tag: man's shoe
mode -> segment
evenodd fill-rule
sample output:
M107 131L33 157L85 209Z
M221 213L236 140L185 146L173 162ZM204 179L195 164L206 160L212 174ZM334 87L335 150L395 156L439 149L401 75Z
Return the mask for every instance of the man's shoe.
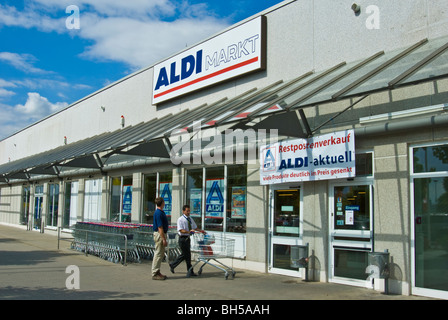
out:
M170 268L170 271L174 274L175 273L174 269L176 269L171 265L173 264L169 264Z
M165 280L166 278L166 276L163 276L163 275L159 273L160 274L157 274L153 276L152 275L152 280Z
M198 275L193 272L192 271L189 275L189 276L198 277L196 276Z

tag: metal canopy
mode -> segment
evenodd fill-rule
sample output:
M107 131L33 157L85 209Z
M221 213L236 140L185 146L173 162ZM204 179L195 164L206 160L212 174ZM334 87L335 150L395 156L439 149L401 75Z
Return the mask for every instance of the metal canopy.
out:
M144 143L139 144L135 147L134 147L127 151L120 151L116 153L122 154L151 157L170 158L170 155L166 146L162 139L158 139L160 140L156 140Z
M70 167L85 168L89 168L100 169L102 165L97 162L96 155L87 155L82 157L76 158L67 162L63 164L60 165L63 166Z
M53 175L57 174L54 166L93 168L101 170L105 161L114 154L169 158L169 150L172 146L171 138L178 134L206 128L230 128L279 129L280 134L299 137L308 136L317 130L310 129L304 114L303 108L355 97L362 97L358 102L370 94L448 77L448 37L429 40L425 39L407 48L386 52L379 52L366 59L350 63L343 62L321 72L308 72L287 82L279 81L260 89L254 88L231 99L223 98L211 104L206 104L124 128L113 132L108 132L22 159L0 165L0 181L22 178L26 179L36 174Z

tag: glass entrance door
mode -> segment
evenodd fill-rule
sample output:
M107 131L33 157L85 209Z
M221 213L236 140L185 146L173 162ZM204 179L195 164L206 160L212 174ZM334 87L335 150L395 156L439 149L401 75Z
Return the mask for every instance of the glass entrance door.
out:
M352 184L331 185L330 190L330 250L330 281L354 285L366 286L367 275L365 272L368 265L368 253L372 251L373 247L372 216L372 204L373 186L369 184Z
M439 297L448 298L448 211L447 207L448 201L448 177L435 178L414 179L414 204L415 224L414 228L415 236L415 287L442 291Z
M269 256L270 260L269 268L270 272L294 276L301 276L297 268L291 266L291 246L303 244L302 237L302 197L300 188L296 187L281 186L283 187L272 188L270 200L270 226L269 230L270 240L270 252Z
M448 299L448 181L448 144L411 147L412 170L411 177L412 217L411 221L412 235L412 284L413 282L412 293L437 298Z

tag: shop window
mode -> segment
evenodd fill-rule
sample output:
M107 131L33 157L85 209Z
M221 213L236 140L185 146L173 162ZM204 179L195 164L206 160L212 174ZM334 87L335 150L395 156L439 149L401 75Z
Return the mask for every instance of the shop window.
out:
M43 204L44 189L43 185L36 185L34 189L34 206L33 210L34 218L34 227L38 229L42 228L41 227L42 218Z
M206 168L205 189L205 206L204 221L205 229L211 231L223 231L224 223L224 167L217 167L213 168Z
M191 215L196 223L199 229L203 229L202 226L202 205L203 169L196 169L192 170L188 170L186 180L186 203L190 205Z
M334 276L355 279L364 280L366 279L366 275L365 271L368 266L368 252L359 250L334 249Z
M84 200L84 221L101 221L101 209L102 201L101 197L102 193L102 179L94 179L85 181Z
M334 215L334 230L370 230L370 190L368 185L360 185L358 186L338 186L334 188L334 207L336 211Z
M300 189L287 189L285 190L275 190L274 193L275 204L274 211L274 235L279 236L287 236L298 237L300 229Z
M159 173L158 192L158 196L163 198L165 203L164 207L164 211L168 219L168 223L170 224L171 223L172 201L172 171L168 172Z
M65 195L64 197L65 201L64 205L63 228L69 228L75 224L76 224L77 218L78 193L79 181L70 181L65 184Z
M192 215L199 227L209 231L216 231L237 232L242 233L246 232L247 194L247 169L245 165L235 165L223 167L215 167L203 169L196 169L188 170L186 176L186 203L190 205Z
M227 166L227 212L226 231L231 232L246 233L247 200L247 170L246 166L238 165Z
M47 215L46 220L47 226L51 226L56 227L58 222L59 200L59 184L49 184L49 193L48 202Z
M276 268L291 270L297 271L297 268L293 267L291 264L291 246L289 245L275 244L274 243L272 251L273 257L273 267Z
M143 204L142 221L143 223L152 224L153 222L153 218L156 207L155 204L155 200L157 193L157 173L152 173L154 174L149 174L144 176Z
M155 198L159 196L164 198L165 204L164 211L167 216L169 224L171 221L172 198L172 172L164 172L160 173L156 173L148 174L144 176L143 202L143 209L141 222L151 224L153 223L153 218L156 207L155 202Z
M448 145L442 145L438 146L422 147L413 148L413 173L435 172L448 171Z
M22 192L22 199L21 216L20 223L24 225L28 224L29 219L30 203L30 187L28 186L24 186Z
M369 177L373 176L373 154L370 152L366 153L362 153L356 154L355 166L356 174L357 177Z
M109 219L112 221L130 222L132 214L132 176L126 176L122 177L116 177L112 178L111 199L110 215Z

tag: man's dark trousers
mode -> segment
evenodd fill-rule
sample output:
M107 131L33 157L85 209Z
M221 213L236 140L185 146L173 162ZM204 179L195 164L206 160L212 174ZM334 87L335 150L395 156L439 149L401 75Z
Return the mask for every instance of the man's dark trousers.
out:
M181 250L181 253L173 263L170 264L173 269L177 267L181 262L185 260L187 265L187 269L188 271L191 267L191 256L190 241L190 237L188 236L180 236L179 239L179 246Z

